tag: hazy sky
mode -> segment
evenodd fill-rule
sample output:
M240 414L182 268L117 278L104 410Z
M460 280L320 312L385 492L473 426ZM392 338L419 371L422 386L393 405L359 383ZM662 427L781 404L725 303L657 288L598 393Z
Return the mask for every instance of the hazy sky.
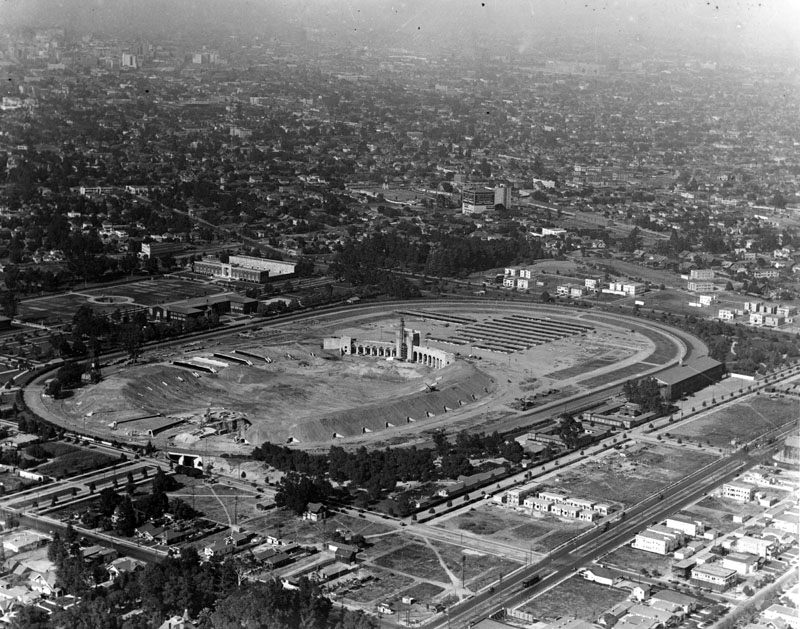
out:
M323 29L351 43L369 43L369 37L384 36L393 43L401 42L410 49L454 36L488 33L518 45L521 50L555 39L565 46L572 40L584 44L594 41L603 46L610 42L634 44L647 48L674 45L699 49L704 45L717 55L729 49L751 53L780 51L791 54L800 65L800 0L515 0L0 0L0 29L17 25L60 26L90 31L120 29L145 35L156 30L178 32L183 28L196 33L221 28L228 32L264 33L274 36L286 27Z

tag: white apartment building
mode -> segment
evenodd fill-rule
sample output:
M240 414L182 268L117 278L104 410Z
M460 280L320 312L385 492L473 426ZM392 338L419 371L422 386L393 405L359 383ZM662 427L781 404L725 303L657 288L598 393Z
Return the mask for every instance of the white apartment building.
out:
M715 272L711 269L695 269L690 271L689 280L713 280L715 276Z
M663 555L669 554L682 545L684 536L681 531L661 525L655 525L637 534L632 545L633 548Z
M687 290L690 292L714 292L714 284L712 281L704 280L690 280L687 284Z
M681 531L686 537L696 537L706 529L702 523L680 514L676 514L667 518L664 524L669 528Z
M737 572L714 563L707 563L694 567L691 572L691 584L700 587L706 587L718 592L722 592L727 590L735 584L737 579Z
M742 502L748 502L752 500L755 494L756 488L754 485L738 482L730 482L724 484L722 490L722 496Z
M747 553L766 558L771 557L775 545L773 541L749 536L743 536L736 541L736 550L741 553Z

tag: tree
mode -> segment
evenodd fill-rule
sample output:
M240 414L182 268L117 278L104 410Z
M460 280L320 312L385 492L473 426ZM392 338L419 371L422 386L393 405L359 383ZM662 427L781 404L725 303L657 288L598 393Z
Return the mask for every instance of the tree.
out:
M140 326L134 323L122 325L120 332L120 341L122 346L128 354L129 360L134 360L139 356L144 339L142 330Z
M5 315L10 318L14 318L16 316L18 307L18 300L14 291L12 290L8 290L0 293L0 307Z
M304 513L309 502L324 502L333 492L331 484L319 477L313 479L295 472L288 472L280 481L275 498L276 506L289 508L298 515Z
M41 608L31 605L21 606L15 617L11 620L10 629L49 629L51 626L49 614Z
M372 617L360 610L356 610L344 609L340 617L339 622L335 625L335 629L376 629L376 622Z
M540 296L540 299L542 303L549 303L551 300L551 296L547 291L543 291Z
M298 590L285 590L278 581L274 580L266 583L251 583L235 590L228 596L217 603L215 611L211 615L212 624L217 629L231 629L267 627L274 627L284 629L309 629L326 626L332 606L330 601L321 595L319 587L306 579L301 579ZM361 629L368 629L363 624Z
M112 516L112 522L118 534L127 537L132 536L135 530L136 524L136 516L129 496L125 496L117 507L116 507Z

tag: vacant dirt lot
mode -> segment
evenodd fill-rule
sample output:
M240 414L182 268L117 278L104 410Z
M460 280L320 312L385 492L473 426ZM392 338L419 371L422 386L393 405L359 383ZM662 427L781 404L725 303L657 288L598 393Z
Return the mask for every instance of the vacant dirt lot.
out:
M576 576L571 578L523 605L521 610L533 614L538 621L551 621L564 616L570 616L591 622L595 621L606 610L625 599L629 593L625 590L614 589L588 581Z
M675 436L679 436L716 447L729 447L734 439L741 443L745 443L789 421L800 419L800 404L796 398L780 396L771 397L765 394L751 396L717 411L702 416L691 422L683 424L672 431Z
M582 522L566 521L556 517L537 513L533 516L493 505L480 505L473 510L442 521L437 525L449 530L461 530L501 541L507 541L538 552L547 552L592 525Z
M589 497L600 502L608 502L625 508L655 493L660 489L713 461L715 457L708 454L660 445L638 444L626 450L613 450L601 457L592 459L560 476L559 485L578 497Z

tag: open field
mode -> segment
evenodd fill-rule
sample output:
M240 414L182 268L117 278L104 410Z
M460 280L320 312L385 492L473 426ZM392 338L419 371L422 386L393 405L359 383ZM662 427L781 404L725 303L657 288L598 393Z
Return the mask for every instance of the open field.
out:
M638 444L627 450L611 450L599 458L592 459L560 475L559 487L565 488L573 495L579 497L589 497L600 502L607 502L618 505L622 508L635 504L675 481L713 461L715 457L709 454L661 445Z
M760 506L755 502L744 503L725 497L713 495L711 496L706 496L693 507L712 510L722 514L750 516L755 516L760 515L764 512L764 508Z
M693 441L705 443L713 447L729 447L734 439L741 443L745 443L789 421L800 419L800 404L796 398L761 394L748 397L710 413L705 414L690 422L681 424L670 433Z
M415 542L406 544L400 548L393 551L374 560L374 564L400 573L423 579L432 580L447 584L450 580L434 550L425 544Z
M449 544L434 542L433 545L449 570L460 579L463 566L464 585L475 591L498 579L501 574L506 575L520 566L520 562L515 562L504 558Z
M551 621L564 616L576 617L583 620L591 622L595 621L601 614L614 605L624 600L630 594L625 590L615 589L584 580L580 577L574 576L523 605L521 610L533 614L536 619L542 621Z
M478 506L473 510L442 521L437 525L445 529L456 531L462 530L496 540L517 543L538 552L547 552L591 526L588 522L566 521L556 517L537 513L533 516L493 505L484 504Z
M203 297L224 292L219 286L202 282L162 278L152 280L144 280L101 289L94 289L77 292L94 298L111 295L123 297L131 300L135 304L147 306L197 297Z
M210 484L203 483L201 479L197 479L181 475L176 475L176 479L183 486L169 494L170 498L178 497L201 513L207 519L227 526L241 523L260 513L255 507L256 502L262 501L255 490L251 492L220 483Z
M77 475L107 466L119 462L119 459L104 453L77 446L60 443L48 443L42 447L52 455L53 459L35 468L36 472L49 476L60 478Z
M627 572L628 576L640 574L644 574L643 570L650 574L654 571L663 575L669 575L673 558L669 555L665 556L633 548L627 544L622 546L603 557L601 561L603 565Z
M743 514L754 515L763 511L761 508L755 509L755 503L749 503L744 505L738 503L740 508L735 511L719 508L721 502L734 502L724 498L707 497L702 501L685 509L683 512L703 522L705 526L717 529L722 534L727 534L742 525L733 521L733 514ZM743 509L740 507L750 507L750 509ZM747 513L752 509L753 513Z
M684 283L678 274L668 271L648 268L634 263L612 258L605 258L601 259L592 259L591 262L601 269L607 269L613 275L617 275L626 276L634 279L638 278L642 281L648 281L656 285L664 284L667 286L678 286Z

